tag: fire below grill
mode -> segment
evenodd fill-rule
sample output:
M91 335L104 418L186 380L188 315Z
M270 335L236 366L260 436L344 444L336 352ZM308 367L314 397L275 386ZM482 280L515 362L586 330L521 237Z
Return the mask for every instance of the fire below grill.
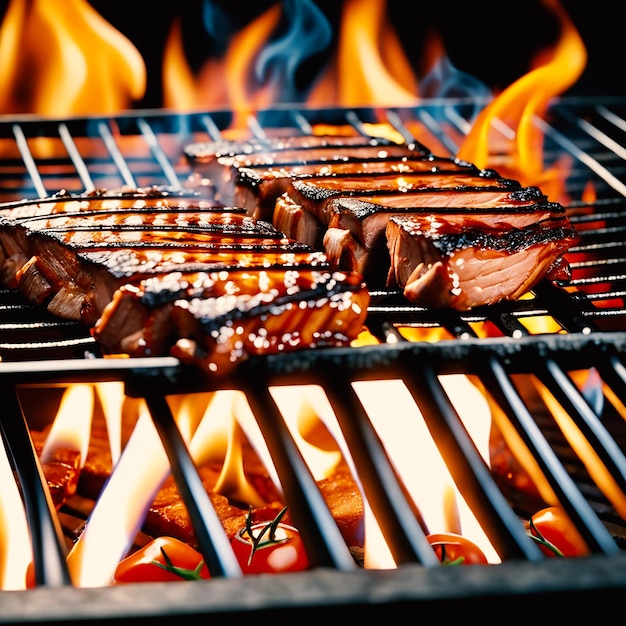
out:
M466 607L505 599L510 610L535 610L546 601L581 607L590 600L617 601L626 586L623 573L626 562L620 547L626 535L626 520L614 501L626 500L625 416L626 286L626 194L623 153L626 102L555 101L545 121L536 120L545 136L544 156L547 168L566 157L570 163L562 189L569 215L583 239L568 255L573 274L569 285L542 283L531 297L465 312L433 311L410 305L396 291L373 292L366 326L378 343L356 347L311 350L249 359L228 377L207 381L172 358L104 359L83 326L51 318L10 291L0 292L0 374L4 403L2 438L22 491L36 562L46 584L34 590L0 592L0 623L130 619L158 621L178 616L285 616L294 613L337 615L340 610L385 615L392 609L421 604ZM121 380L128 395L146 400L215 580L206 583L81 589L71 586L65 563L65 538L49 501L29 435L30 417L47 412L28 389ZM199 479L165 396L233 388L244 392L277 470L294 522L301 531L314 566L308 573L232 578L224 568ZM102 187L184 185L191 173L181 154L184 144L218 137L234 123L227 111L179 115L145 110L109 118L0 120L0 201L47 196L62 189L75 192ZM457 486L502 559L503 563L486 567L429 567L419 517L354 385L361 381L401 380L418 407ZM465 428L441 378L456 373L474 377L483 385L526 447L593 553L582 559L544 559L531 547L506 489L497 483ZM368 500L398 568L373 571L356 567L343 542L271 394L270 388L304 384L323 387L339 424ZM437 100L409 109L304 110L276 109L257 112L247 120L251 133L310 132L315 125L350 126L364 132L381 123L407 139L422 141L436 152L453 154L477 102ZM519 388L519 379L532 376L540 382L575 426L583 444L570 444L553 418L533 405ZM613 499L602 490L590 456L599 461L600 473L612 483ZM580 372L595 383L581 389ZM429 472L416 458L417 472Z

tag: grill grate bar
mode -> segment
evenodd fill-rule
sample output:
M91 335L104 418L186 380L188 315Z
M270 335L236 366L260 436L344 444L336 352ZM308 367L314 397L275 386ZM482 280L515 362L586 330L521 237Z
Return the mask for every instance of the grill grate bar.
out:
M12 126L16 142L27 171L33 183L36 192L39 197L43 197L47 195L47 193L38 169L32 154L28 146L25 134L20 126L16 124Z
M615 441L603 427L601 422L591 408L576 386L571 380L551 359L538 368L538 376L558 401L583 434L586 440L610 471L613 478L622 491L626 490L626 459Z
M602 359L598 359L596 367L600 370L601 376L611 387L613 387L618 398L626 398L626 368L617 355L613 353L609 352Z
M456 484L502 558L524 558L535 561L542 558L538 549L525 535L523 527L497 486L485 462L477 449L445 391L435 371L427 365L417 374L411 372L407 367L407 373L403 378L420 408L425 421Z
M626 148L588 121L579 117L573 118L572 114L567 110L562 113L566 117L580 128L596 141L616 155L622 160L626 159ZM617 120L617 116L611 115L612 121ZM605 109L604 117L608 117Z
M415 143L421 147L421 151L425 154L429 154L430 150L418 142L416 140L413 134L408 130L397 112L389 109L386 113L386 118L388 122L402 137L406 144Z
M420 110L417 114L418 118L438 140L448 152L451 155L457 155L459 148L459 144L447 133L443 129L439 123L428 110Z
M271 395L269 381L259 371L254 385L246 384L243 389L265 440L274 463L295 525L300 531L310 563L314 566L330 566L343 571L350 571L356 568L356 564L348 549L336 523L329 510L315 481L287 427L281 417L279 409Z
M600 549L608 554L616 552L615 543L601 523L546 439L545 435L510 379L505 369L494 357L489 357L488 366L483 369L481 376L485 387L494 398L529 450L556 494L561 505L567 510L569 515L577 522L577 526L582 525L582 531L592 550Z
M566 292L559 289L553 285L545 281L533 290L537 298L538 304L544 308L563 328L572 333L586 333L591 332L592 328L588 319L584 317L585 312L594 315L596 311L584 296L578 297L571 296ZM574 309L571 305L573 303L577 305Z
M84 189L86 190L94 188L94 184L86 164L80 153L76 144L68 128L67 124L59 124L59 134L64 145L76 170L78 176L82 183Z
M1 395L5 404L3 418L0 422L0 428L13 470L18 478L32 544L35 582L53 587L58 587L71 583L67 566L64 537L47 485L45 478L32 442L28 428L13 385L5 378L0 384Z
M625 311L621 301L602 309L601 301L623 298L621 243L624 198L602 198L593 203L572 200L572 219L583 234L581 245L572 250L573 285L581 291L569 294L560 284L541 284L529 299L463 313L430 311L407 305L398 292L382 291L373 295L367 324L374 335L387 344L356 351L338 349L249 360L230 380L205 382L187 378L187 372L176 359L135 360L131 363L94 357L95 342L76 325L27 323L0 326L0 335L9 339L0 349L7 357L0 367L7 381L124 380L128 395L146 398L213 576L238 579L240 573L223 553L214 512L163 395L166 391L179 392L233 387L244 391L275 464L294 521L314 564L349 573L358 569L272 396L270 385L313 381L325 388L370 503L398 562L433 565L434 557L424 538L425 524L408 495L350 382L396 376L409 388L462 492L500 554L523 563L543 561L473 443L437 376L446 373L476 374L536 460L547 481L595 553L614 555L618 547L603 523L615 513L551 420L545 425L530 409L511 378L520 373L537 373L537 359L549 360L540 376L562 407L573 415L590 442L623 487L626 483L623 452L567 375L572 367L596 367L618 397L625 397L624 332L610 333L601 330L609 317L620 323ZM201 134L217 140L233 118L225 113L167 116L145 113L87 124L103 142L124 184L135 187L147 172L169 185L178 186L189 172L180 168L162 139L175 131L176 142ZM619 168L613 168L612 156L623 158L609 135L593 124L582 124L558 106L554 125L535 121L555 147L547 159L566 151L575 158L571 189L582 192L590 172L608 185L599 192L625 195ZM370 122L380 122L381 112L355 109L348 111L267 111L248 119L248 130L261 138L286 119L303 133L311 132L315 121L347 122L364 135ZM462 134L470 125L456 108L431 103L415 109L386 110L382 117L408 141L414 141L413 122L429 132L453 155L459 147L440 122L442 111ZM100 164L81 155L77 147L82 122L69 120L56 128L83 188L93 188L91 168ZM37 134L40 124L13 126L26 173L32 179L37 195L45 196L45 186L26 138ZM60 540L55 537L38 565L38 576L54 584L67 585ZM454 340L424 345L404 339L403 328L446 330ZM521 321L545 316L553 318L565 332L545 335L532 334ZM149 157L136 158L122 148L135 134L145 143ZM20 452L24 435L4 430L5 445ZM575 143L556 124L570 122L585 136ZM484 324L501 332L503 336L478 337L473 324ZM90 358L46 358L67 347ZM50 328L66 335L63 340L32 337ZM615 156L582 148L595 143L615 152ZM35 529L43 544L55 531ZM16 319L31 309L13 309ZM597 111L614 123L606 111ZM161 170L153 175L154 162Z
M137 187L137 182L122 152L118 146L114 137L107 123L102 121L97 124L98 132L105 144L118 170L121 175L125 185L132 187Z
M293 111L292 114L296 128L298 128L302 134L313 134L313 128L304 115L299 111Z
M584 432L588 441L597 446L601 458L608 460L607 464L610 472L615 472L619 477L622 473L623 455L612 437L603 430L597 416L593 414L588 415L586 402L577 389L567 376L551 358L544 363L545 370L543 378L550 377L549 386L567 412L572 415L575 406L588 428ZM495 356L490 355L487 360L489 364L488 374L489 381L485 388L491 390L498 389L498 397L509 415L514 410L519 410L518 405L523 407L524 403L514 391L509 380L502 378L507 376ZM614 542L603 525L599 525L596 519L595 532L600 534L594 534L592 544L610 552L614 546ZM453 329L455 337L472 337L476 336L469 325L461 330L458 326ZM528 331L520 325L519 330L519 336L529 336ZM521 424L519 413L515 418L516 423ZM534 419L530 414L526 412L525 419ZM596 429L600 432L596 434L589 432ZM538 455L538 450L534 449L534 456ZM572 471L568 469L565 473L571 475ZM518 402L513 402L513 393ZM578 491L575 498L580 500ZM503 393L505 383L507 391ZM577 457L576 464L581 463ZM551 373L546 377L545 372ZM564 474L559 471L560 476Z
M241 569L235 557L220 520L212 504L165 398L160 394L145 392L144 397L171 464L174 477L190 517L201 550L211 575L215 577L224 576L234 578L242 575Z
M622 131L626 131L626 121L620 116L616 114L603 105L596 105L594 108L597 113L603 118L607 120L617 128Z
M201 119L204 127L208 135L210 140L218 140L221 136L221 132L218 126L210 115L203 115Z
M169 183L173 187L180 187L180 182L176 173L168 157L161 147L154 132L148 123L144 118L140 118L136 121L151 151L166 177Z
M536 123L539 129L548 137L568 153L572 155L597 175L622 196L626 196L626 185L601 164L587 151L581 149L574 142L551 126L543 120L536 119ZM580 118L576 118L572 117L571 113L565 109L559 107L558 112L560 115L578 125L589 133L589 135L597 139L601 138L599 134L595 132L592 126L583 122ZM620 147L616 144L611 143L609 147L615 149Z
M399 564L417 560L427 566L438 566L439 562L425 538L426 528L421 517L409 503L401 485L381 442L369 420L367 413L352 387L344 381L340 372L331 370L326 372L323 382L323 387L329 398L355 463L365 497L372 507L395 560Z

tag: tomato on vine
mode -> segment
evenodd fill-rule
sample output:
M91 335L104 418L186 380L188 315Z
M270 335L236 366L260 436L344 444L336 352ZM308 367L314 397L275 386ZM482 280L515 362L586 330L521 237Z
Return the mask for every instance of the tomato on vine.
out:
M287 510L285 506L272 521L266 522L252 523L251 511L246 517L245 525L231 539L232 548L244 574L292 572L308 569L309 564L300 535L297 529L281 521ZM114 583L172 581L210 579L210 574L202 554L190 545L173 537L161 536L154 539L125 558L118 564L114 576Z
M173 537L162 536L154 539L125 558L118 564L114 576L114 583L196 580L210 578L210 574L201 553L188 544Z
M291 572L306 570L310 565L298 530L292 526L281 522L288 508L284 507L272 521L253 524L249 513L246 519L246 525L233 536L231 544L244 574L274 573Z
M584 556L589 553L588 547L580 535L577 529L564 510L556 506L551 506L540 510L533 514L525 524L528 535L537 543L544 554L548 556L555 557Z
M443 565L459 565L488 564L487 558L481 548L471 541L463 536L455 533L447 532L443 533L433 533L426 536L437 556Z

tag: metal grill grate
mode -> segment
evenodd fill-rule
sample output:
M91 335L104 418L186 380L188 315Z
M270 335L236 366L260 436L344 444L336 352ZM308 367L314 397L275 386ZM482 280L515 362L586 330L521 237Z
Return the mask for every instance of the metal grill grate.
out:
M83 327L50 318L9 291L0 292L0 374L5 398L15 398L14 389L26 384L110 380L124 380L128 394L146 398L208 560L224 578L199 594L185 588L183 601L166 593L158 597L150 586L132 604L116 589L87 592L69 587L54 513L48 510L18 402L8 404L2 432L22 485L38 564L45 582L72 608L32 604L33 618L39 622L58 614L68 621L98 614L109 618L238 612L310 607L357 606L373 602L385 605L422 601L471 602L471 597L506 596L509 602L543 593L597 592L608 587L620 589L623 558L612 535L625 533L626 522L615 511L550 418L533 409L516 383L517 377L531 374L541 381L577 425L594 453L603 461L620 490L626 491L625 420L606 398L597 410L571 377L578 370L596 370L614 398L626 398L626 373L623 363L626 340L624 229L626 198L623 138L626 102L561 101L555 102L546 120L536 120L545 136L544 155L548 168L565 157L570 161L566 183L570 218L583 236L580 245L568 254L573 273L571 285L541 284L530 298L466 312L435 312L409 305L397 292L373 292L367 324L379 345L252 358L228 378L210 383L211 388L238 388L245 392L279 473L294 518L319 569L303 575L303 589L290 577L268 591L265 581L229 580L211 538L211 520L202 514L204 496L162 394L206 390L209 383L198 380L173 358L119 360L99 358L97 347ZM184 114L144 111L113 117L54 121L35 118L0 120L0 201L42 197L64 189L75 193L98 187L184 185L191 172L181 155L185 144L217 137L234 123L231 112ZM432 571L428 568L422 527L352 385L355 381L401 379L419 406L457 484L506 562L493 571L476 574L485 584L469 579L467 571ZM528 545L515 511L483 463L438 377L456 372L476 376L493 397L541 467L542 472L594 552L587 563L543 562ZM328 513L269 392L270 386L313 383L325 389L350 449L365 492L402 572L356 572ZM309 132L314 124L349 125L365 132L370 124L387 123L408 139L416 139L454 154L475 110L475 101L428 101L412 109L302 110L279 109L260 111L246 121L252 133ZM410 340L411 332L444 331L440 341ZM36 599L47 589L29 591Z
M536 120L545 137L544 154L547 169L567 156L566 203L572 221L583 236L581 244L569 253L576 293L567 298L546 286L536 291L535 298L474 310L468 314L446 315L408 305L402 298L387 292L374 292L369 321L374 332L385 336L393 326L444 327L457 337L468 335L468 325L487 324L489 333L516 336L527 333L520 321L551 314L568 333L592 330L620 330L624 328L624 249L623 238L626 192L622 140L625 108L623 103L595 105L588 102L566 101L554 104L547 122ZM148 111L113 117L54 121L35 118L0 121L0 202L47 196L64 189L76 193L95 188L161 185L178 187L185 184L191 172L181 153L186 144L218 137L233 125L233 114L226 112L177 114ZM385 124L398 130L406 139L420 139L442 156L456 154L463 133L471 122L462 115L475 113L476 102L446 101L429 102L413 109L369 110L264 110L246 119L250 132L259 135L274 132L310 132L314 124L349 125L366 134L371 124ZM0 299L3 315L0 330L0 353L4 360L27 359L16 333L22 321L26 330L36 331L32 342L25 331L23 343L54 343L52 336L60 323L28 309L13 293L2 293ZM64 324L60 332L64 355L81 356L84 350L97 350L96 345L70 324ZM594 201L584 200L586 188L594 191Z

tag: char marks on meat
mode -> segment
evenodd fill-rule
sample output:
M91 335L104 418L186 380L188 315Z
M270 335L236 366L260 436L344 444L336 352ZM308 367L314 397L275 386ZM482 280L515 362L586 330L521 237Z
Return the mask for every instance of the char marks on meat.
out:
M543 278L554 279L565 278L562 256L578 238L566 219L546 220L520 228L513 227L506 230L491 229L483 227L466 229L448 234L416 216L396 216L389 218L386 227L386 235L392 260L387 284L401 286L409 300L434 308L451 307L460 310L520 297Z
M371 174L379 174L442 173L467 172L468 165L448 159L426 158L409 158L405 156L368 157L361 160L325 160L309 161L303 164L298 163L280 164L264 164L235 168L233 177L232 204L246 208L251 212L265 219L272 219L276 199L289 189L291 180L319 176L334 176L338 177ZM477 176L481 173L474 167Z
M218 194L235 199L253 215L262 215L288 236L326 253L330 262L339 269L361 273L370 288L400 289L412 303L427 307L450 307L460 310L520 297L543 279L569 278L569 267L563 256L580 239L560 204L550 201L538 187L523 187L517 180L502 177L495 171L451 158L437 157L413 144L391 144L375 140L377 147L361 147L347 136L345 145L308 145L305 137L297 148L292 145L280 150L251 144L238 155L234 146L226 160L206 147L202 162L191 147L186 156L194 169L210 174ZM367 156L365 150L377 152Z
M368 172L367 164L379 164L373 169L380 169L381 163L386 168L392 161L413 159L427 163L427 158L422 149L415 146L399 145L386 139L347 135L305 135L288 138L270 139L263 142L253 141L248 144L237 142L224 142L191 144L185 148L185 154L197 175L210 182L215 198L226 205L245 206L257 219L272 219L273 202L293 177L310 175L324 172L338 174L341 170L356 173L362 166ZM317 171L297 174L293 170L304 165ZM455 161L445 159L440 162L449 162L451 168L455 167ZM436 168L438 163L432 163L430 167ZM459 161L456 167L464 167Z
M76 196L63 194L42 200L5 205L0 213L0 243L3 254L2 280L4 284L21 290L28 299L58 316L87 324L104 352L143 356L174 354L187 362L200 365L208 372L226 372L249 354L264 354L327 345L346 345L361 331L370 297L360 275L332 268L324 254L285 236L268 222L257 220L240 207L228 207L199 198L195 193L152 189L97 191Z

